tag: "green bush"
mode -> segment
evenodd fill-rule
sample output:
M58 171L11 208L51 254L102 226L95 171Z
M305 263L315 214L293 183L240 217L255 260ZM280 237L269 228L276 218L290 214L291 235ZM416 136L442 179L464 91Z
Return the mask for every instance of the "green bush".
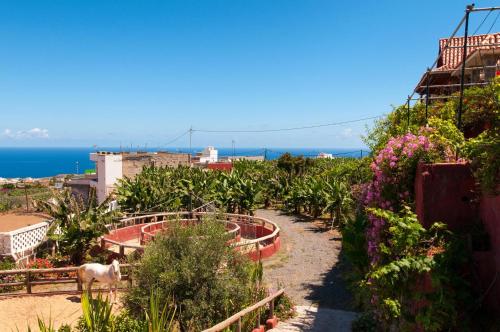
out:
M157 235L154 241L145 248L145 253L133 272L134 285L126 296L125 302L128 309L137 316L141 316L148 304L151 292L157 292L160 299L159 306L174 305L178 308L176 316L183 330L190 331L199 330L211 326L243 308L243 306L249 303L255 288L252 278L253 267L247 258L238 253L226 244L228 238L225 232L223 224L212 219L206 219L202 222L194 226L186 227L179 222L173 222L169 227L167 234Z
M498 193L498 187L500 183L500 129L496 128L485 131L477 137L468 141L465 145L464 154L471 160L471 164L476 178L480 184L482 189L487 193Z

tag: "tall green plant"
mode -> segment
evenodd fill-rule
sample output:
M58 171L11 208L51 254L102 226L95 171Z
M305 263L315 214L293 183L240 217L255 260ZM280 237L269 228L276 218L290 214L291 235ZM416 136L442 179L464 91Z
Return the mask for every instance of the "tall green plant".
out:
M49 230L49 237L55 241L60 252L64 255L69 255L73 264L81 264L90 248L95 244L97 239L108 231L105 225L112 222L113 212L109 210L109 199L97 205L95 193L95 189L91 189L88 200L85 202L79 197L75 197L69 190L57 191L53 191L53 197L48 200L38 201L39 207L54 219Z
M145 252L133 274L134 285L126 297L126 306L137 315L141 315L148 304L151 292L157 292L160 300L158 306L162 308L167 304L178 308L175 314L182 328L189 331L198 330L209 327L226 318L226 313L234 313L242 309L242 305L246 303L252 292L251 265L247 258L230 247L226 245L228 239L223 225L214 220L208 219L195 226L186 227L179 223L173 223L167 234L158 237L145 248Z

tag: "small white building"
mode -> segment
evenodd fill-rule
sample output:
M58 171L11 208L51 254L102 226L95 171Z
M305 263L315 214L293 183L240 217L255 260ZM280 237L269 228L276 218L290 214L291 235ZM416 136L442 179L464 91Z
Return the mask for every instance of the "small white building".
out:
M202 151L199 158L199 162L202 163L214 163L218 162L218 150L216 149L212 146L208 146Z
M91 185L96 188L97 199L99 203L103 202L114 189L117 181L123 177L122 160L122 154L106 153L90 153L90 160L96 162L97 178L97 182L92 180Z
M93 176L93 179L88 179L89 186L96 188L97 201L101 203L114 191L119 180L125 177L133 178L142 171L143 167L154 165L159 167L164 166L176 167L180 165L190 166L191 156L186 153L174 153L159 151L157 152L98 152L90 154L90 160L94 161L96 165L96 175ZM82 184L75 181L74 185Z
M319 159L332 159L334 158L332 154L330 153L326 153L322 152L317 155L318 160Z

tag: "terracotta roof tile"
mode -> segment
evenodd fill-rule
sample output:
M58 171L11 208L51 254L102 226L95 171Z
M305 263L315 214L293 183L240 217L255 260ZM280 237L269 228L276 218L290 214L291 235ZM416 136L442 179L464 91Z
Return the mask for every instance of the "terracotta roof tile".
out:
M462 62L463 53L464 37L455 37L450 40L449 46L453 46L452 48L448 47L443 51L449 38L439 39L439 52L443 54L437 64L437 70L448 70L457 68ZM478 50L500 49L500 45L496 45L492 46L491 44L500 44L500 32L498 33L468 36L468 57ZM461 48L455 46L462 46Z

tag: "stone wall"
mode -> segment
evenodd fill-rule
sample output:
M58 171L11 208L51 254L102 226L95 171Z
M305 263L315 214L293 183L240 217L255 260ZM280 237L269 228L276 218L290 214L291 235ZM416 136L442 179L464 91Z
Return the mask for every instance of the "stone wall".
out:
M148 166L153 165L160 167L161 166L167 166L176 167L181 165L190 166L190 158L189 154L173 153L160 152L155 154L149 153L123 154L122 165L122 170L123 176L133 177L141 172L144 166Z

